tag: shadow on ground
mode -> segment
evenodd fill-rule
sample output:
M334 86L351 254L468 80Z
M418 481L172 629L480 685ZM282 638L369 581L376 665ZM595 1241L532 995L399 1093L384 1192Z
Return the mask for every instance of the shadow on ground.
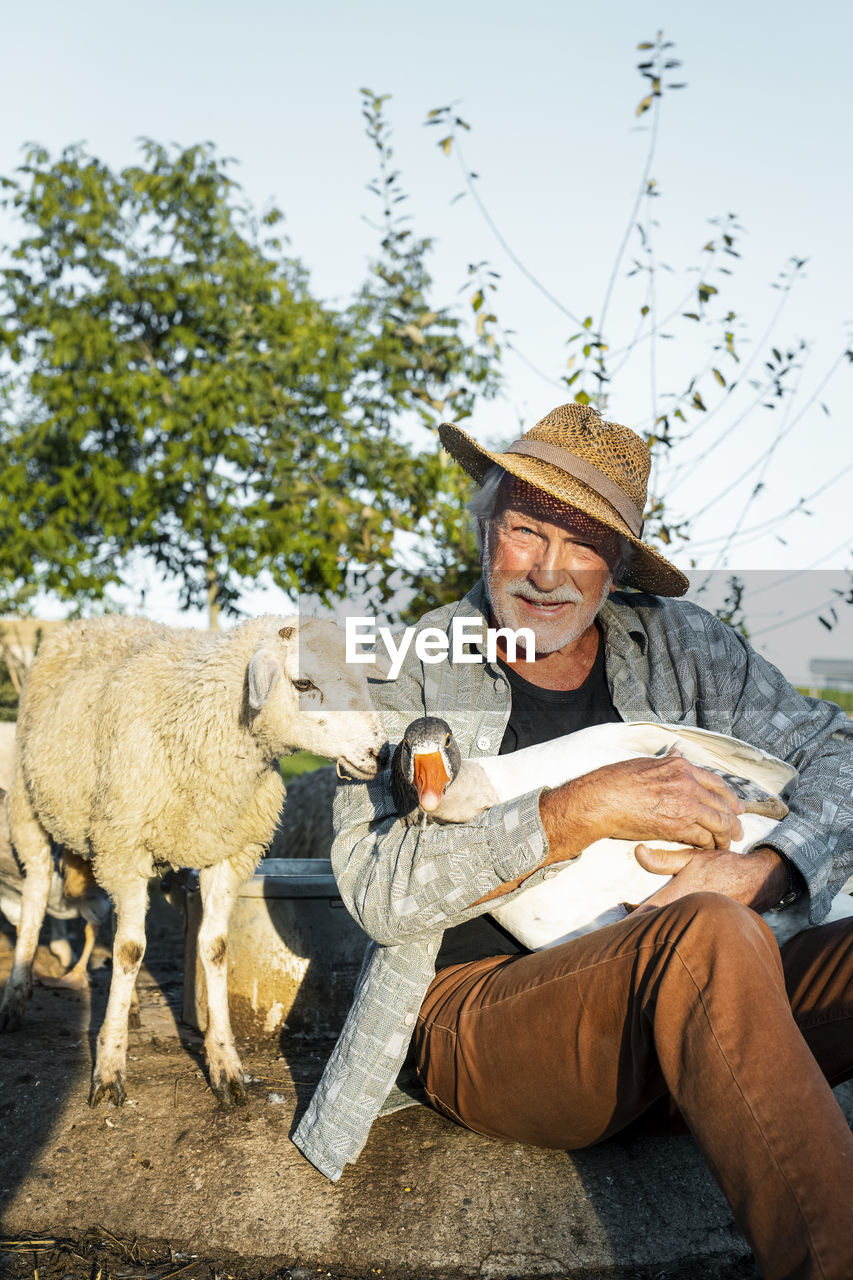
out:
M37 986L27 1022L18 1033L0 1039L0 1119L3 1135L0 1203L0 1275L22 1280L78 1280L182 1277L191 1280L327 1275L507 1280L511 1277L623 1278L627 1280L743 1280L756 1274L726 1205L689 1138L623 1139L574 1155L491 1141L460 1129L422 1107L404 1109L377 1121L362 1157L332 1186L307 1163L287 1139L298 1095L306 1097L320 1073L330 1045L293 1039L240 1046L251 1078L249 1106L229 1111L217 1107L200 1064L201 1037L181 1024L183 945L181 920L161 904L150 918L148 950L139 985L142 1026L130 1033L126 1105L87 1107L92 1044L105 1008L110 969L95 971L90 998ZM10 971L11 951L0 941L0 980Z

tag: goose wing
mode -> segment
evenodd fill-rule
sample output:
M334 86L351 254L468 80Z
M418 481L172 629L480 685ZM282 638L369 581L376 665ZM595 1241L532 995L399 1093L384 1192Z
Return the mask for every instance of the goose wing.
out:
M680 749L685 757L695 764L737 776L758 784L768 792L779 796L790 795L798 778L798 772L793 766L760 748L734 737L692 726L661 724L650 722L631 722L629 728L650 742L658 735Z
M692 763L754 782L771 794L779 795L791 791L798 775L793 767L769 753L735 738L694 727L662 723L637 721L594 726L507 755L477 758L476 764L491 782L499 801L506 801L542 786L555 786L598 768L628 759L658 755L676 747Z

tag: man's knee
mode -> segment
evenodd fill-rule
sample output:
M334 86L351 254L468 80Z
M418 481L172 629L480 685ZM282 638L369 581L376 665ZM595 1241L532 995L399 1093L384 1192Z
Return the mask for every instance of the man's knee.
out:
M690 984L706 993L716 992L723 1000L733 999L744 1015L755 999L765 1003L775 997L780 997L788 1008L780 952L773 934L763 919L749 908L721 894L699 891L660 908L653 932L644 939L646 956L643 973L657 981L665 974L674 974L677 984L670 990L684 994L678 980L681 976L689 975Z
M679 940L696 935L709 943L729 945L733 942L748 939L754 944L767 944L777 948L772 932L762 917L748 907L722 894L713 892L695 892L687 895L660 908L661 922L670 938Z

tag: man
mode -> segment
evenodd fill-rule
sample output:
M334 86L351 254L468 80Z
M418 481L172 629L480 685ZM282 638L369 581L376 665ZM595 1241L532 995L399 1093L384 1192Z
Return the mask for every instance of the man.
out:
M435 714L450 721L464 757L510 750L605 720L649 719L690 724L740 737L791 761L801 772L790 814L748 858L728 851L739 832L739 802L716 777L678 758L629 761L494 807L465 827L407 827L395 817L387 773L371 784L342 788L336 803L335 871L344 901L372 939L350 1017L294 1140L316 1166L334 1180L356 1156L412 1042L419 1075L435 1107L458 1122L492 1136L569 1149L596 1143L655 1110L683 1116L705 1153L766 1276L853 1276L853 1139L829 1087L853 1075L853 932L846 922L805 931L780 950L758 914L807 890L816 924L853 865L853 725L836 707L803 698L737 635L701 609L667 599L683 594L688 581L641 538L650 454L638 436L586 407L569 405L556 409L501 455L489 453L453 424L442 427L442 443L484 488L473 505L483 532L483 581L464 600L428 615L420 624L449 631L455 620L535 632L536 658L483 661L484 645L466 661L422 665L411 646L399 678L375 694L392 741L416 715ZM623 921L544 952L508 954L498 943L446 968L437 954L444 930L481 916L490 902L546 878L600 836L677 840L685 849L657 857L656 869L677 875ZM636 593L611 593L614 577Z

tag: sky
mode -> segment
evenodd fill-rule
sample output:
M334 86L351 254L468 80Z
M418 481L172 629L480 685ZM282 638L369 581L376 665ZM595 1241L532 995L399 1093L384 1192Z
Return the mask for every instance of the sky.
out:
M851 582L853 534L849 511L853 461L849 415L853 365L838 358L851 343L850 155L851 81L848 67L853 11L842 3L767 6L724 0L712 7L640 0L491 2L435 0L429 7L365 0L360 4L151 0L143 7L79 0L74 6L47 0L39 5L4 6L4 128L0 137L0 174L12 173L28 140L56 150L76 140L116 167L136 161L139 136L186 145L207 139L238 162L234 171L252 205L282 207L291 251L307 265L316 294L343 302L362 280L378 236L368 223L373 157L360 117L360 88L391 94L387 110L414 231L432 237L436 299L466 307L467 264L485 259L501 277L492 305L508 337L503 395L480 408L466 427L483 442L505 443L568 396L560 383L574 326L565 313L597 316L647 157L649 117L634 114L643 92L636 45L663 30L683 64L673 75L688 87L663 94L651 174L658 190L648 231L662 264L655 277L658 314L674 311L673 337L642 345L614 382L606 415L643 430L698 368L708 414L687 414L690 437L676 446L657 478L673 519L691 519L691 542L672 554L681 567L762 576L751 622L758 645L802 679L809 656L853 655L853 607L829 633L813 615ZM710 267L700 248L715 231L707 219L733 213L742 227L735 276L716 276L719 306L731 309L740 367L699 347L681 313L695 306L695 287ZM786 378L795 390L771 413L749 386L774 344L782 353L804 340L809 346ZM620 267L610 312L612 347L623 346L638 321L647 276L626 279L636 242ZM422 126L428 110L451 103L472 128L463 135L464 165L436 147L440 132ZM176 622L174 593L150 581L145 611ZM792 255L808 260L794 289L786 295L771 286ZM469 170L499 240L470 194L454 202ZM725 397L710 372L712 362L740 386ZM279 607L260 595L247 608Z

